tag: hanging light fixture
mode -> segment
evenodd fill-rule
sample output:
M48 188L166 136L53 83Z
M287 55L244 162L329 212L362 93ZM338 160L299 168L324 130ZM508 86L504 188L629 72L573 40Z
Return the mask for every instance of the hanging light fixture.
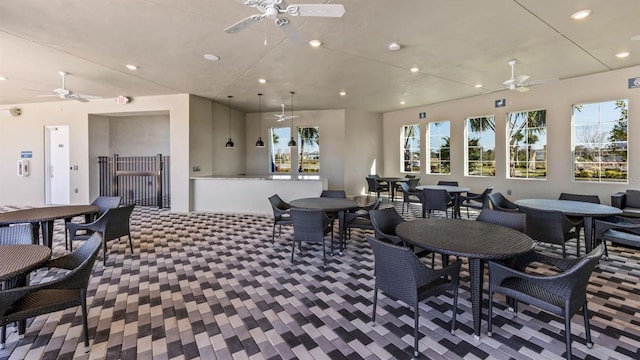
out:
M263 94L260 93L258 94L259 98L259 134L261 134L261 98ZM259 136L259 138L255 145L257 147L263 147L265 146L263 141L261 138L261 136Z
M229 139L225 146L227 147L225 148L233 148L235 147L231 137L231 110L230 103L231 105L231 100L233 96L229 95L228 98L228 112L229 132Z
M297 145L296 141L294 139L293 132L295 128L294 129L293 118L294 120L293 111L293 98L294 92L292 91L290 92L291 96L291 122L292 122L291 126L292 130L291 129L292 133L291 139L288 144L289 147L296 147Z

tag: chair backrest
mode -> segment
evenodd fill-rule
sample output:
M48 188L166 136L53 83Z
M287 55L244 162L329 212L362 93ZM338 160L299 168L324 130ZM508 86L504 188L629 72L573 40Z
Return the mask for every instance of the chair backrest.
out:
M413 189L414 188L419 185L420 181L420 179L418 178L412 177L414 178L409 178L411 179L406 182L409 186L409 187Z
M423 189L424 199L424 210L435 210L446 211L449 206L448 206L452 199L447 190L443 189Z
M379 175L375 174L369 174L371 175L367 175L367 178L379 179L380 178Z
M0 245L28 244L34 243L32 228L31 224L18 224L10 226L4 226L0 227Z
M401 244L402 240L396 235L395 229L397 225L405 221L405 219L399 214L395 208L384 208L386 209L372 210L369 213L374 229L374 234L377 239L387 239L396 244Z
M81 246L72 252L59 258L53 259L49 261L48 266L53 267L71 270L72 271L55 281L60 282L60 288L69 289L86 289L88 285L89 279L93 271L93 265L102 244L103 237L100 233L96 232Z
M420 268L424 267L410 248L387 243L367 236L367 239L373 251L376 282L377 288L408 304L413 304L416 302L418 289L416 276Z
M505 197L499 192L495 193L488 194L488 198L492 208L495 210L503 211L518 212L518 206L514 203L509 200Z
M604 248L602 244L600 244L589 253L580 259L577 263L570 268L562 272L566 280L559 281L557 295L558 295L565 299L569 299L584 298L591 274L597 265L604 252ZM560 287L564 285L564 288Z
M91 204L99 207L98 216L102 215L106 210L113 208L119 207L121 203L121 196L98 196Z
M323 190L320 197L337 198L346 198L346 192L343 190Z
M102 215L107 217L104 233L104 240L107 241L121 237L126 235L130 235L130 217L135 205L136 204L128 204L120 207L109 209Z
M325 234L325 230L331 221L323 210L317 210L294 208L290 209L293 226L293 237L294 241L322 242Z
M503 226L508 227L521 232L525 232L526 226L526 214L517 212L507 212L495 210L487 209L483 209L476 219L478 221L495 224Z
M521 206L519 208L519 212L526 214L526 224L525 233L535 240L548 243L563 244L565 240L564 234L568 233L573 226L562 212L550 210L542 210Z
M290 208L289 204L285 202L276 194L275 194L270 197L269 198L270 203L274 211L274 215L280 215L282 211L286 211ZM276 209L281 211L276 213Z
M567 200L574 201L587 202L591 203L600 204L600 200L598 195L589 195L577 194L565 193L561 193L559 197L559 200Z
M368 191L372 192L377 191L382 189L382 187L378 180L374 178L367 177L366 179L368 187Z
M405 178L407 178L411 179L416 178L416 175L407 174L406 176L405 174Z
M459 186L458 181L438 181L437 185L454 186Z

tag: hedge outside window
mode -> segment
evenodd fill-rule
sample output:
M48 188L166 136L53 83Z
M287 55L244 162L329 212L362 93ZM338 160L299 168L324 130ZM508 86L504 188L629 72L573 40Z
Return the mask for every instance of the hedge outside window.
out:
M508 166L509 170L508 174L508 178L546 179L547 166L546 161L547 154L546 149L547 144L546 129L546 110L534 110L509 113L507 117L509 153Z
M271 173L291 173L291 152L290 148L287 144L291 136L291 129L288 127L283 127L279 128L270 128L270 146L271 168Z
M572 144L573 160L573 180L583 182L609 182L626 183L628 179L628 168L627 153L628 149L627 128L628 119L627 108L628 100L618 100L605 102L573 105L572 120L573 140Z
M319 173L319 127L306 127L298 128L298 150L299 148L298 161L299 167L297 172L308 173Z
M429 124L427 131L427 138L429 142L429 160L428 173L433 174L449 174L451 170L450 155L450 121L433 122Z
M402 127L401 142L401 167L400 171L409 173L420 172L420 132L418 123L411 125L406 125Z
M470 176L495 176L495 117L492 115L488 116L476 117L466 119L466 139L467 137L466 150L467 161L466 164L465 175Z

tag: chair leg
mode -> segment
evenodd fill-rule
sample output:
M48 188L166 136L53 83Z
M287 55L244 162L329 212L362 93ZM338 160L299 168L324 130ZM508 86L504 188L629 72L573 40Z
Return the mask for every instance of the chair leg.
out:
M416 301L414 304L414 357L419 357L418 344L418 336L419 316L419 303Z
M107 252L107 242L103 237L103 266L106 266Z
M571 316L567 310L568 310L568 305L566 305L565 308L565 329L566 335L565 333L566 349L566 356L567 360L572 358L571 343L571 326L570 328L571 320Z
M128 234L129 241L131 254L133 255L133 246L131 236L132 235Z
M89 342L88 327L87 312L86 295L86 291L85 289L81 289L81 306L83 321L83 334L85 350L85 353L89 352Z
M323 260L323 268L326 268L326 254L325 241L323 236L322 242Z
M377 298L378 288L377 290L377 286L378 285L374 286L374 294L372 310L372 325L376 324L375 323L376 314Z
M458 301L458 287L457 285L454 289L454 294L452 310L452 317L451 334L455 336L456 326L457 305Z
M291 260L292 265L294 261L294 256L295 244L296 240L294 239L292 242Z
M585 328L585 335L586 345L589 349L593 347L593 343L591 337L590 331L589 316L587 304L585 298L585 302L583 306L583 313Z
M6 324L3 324L0 330L0 350L3 349L5 349L6 335ZM374 304L374 310L375 308L375 302Z
M272 245L276 244L275 243L275 229L276 225L274 222L272 229Z

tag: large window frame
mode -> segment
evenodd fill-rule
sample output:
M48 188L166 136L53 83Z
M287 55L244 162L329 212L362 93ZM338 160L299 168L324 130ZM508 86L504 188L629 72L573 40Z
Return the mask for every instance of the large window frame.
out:
M628 183L628 99L623 99L593 103L577 104L572 106L572 180L576 182L605 183Z
M451 138L451 120L444 120L440 121L427 123L426 137L428 141L428 159L427 174L434 174L447 175L451 173L451 153L450 155L451 146L450 142Z
M292 161L291 154L291 148L287 145L291 135L291 127L272 127L269 131L270 135L269 138L269 143L271 164L270 173L283 173L290 174Z
M507 114L507 167L509 170L506 177L513 179L529 179L546 180L547 176L547 146L546 113L545 109L513 112Z
M310 126L306 127L298 127L298 143L297 145L299 150L298 155L298 172L303 173L319 173L320 169L320 137L319 126Z
M400 150L401 162L400 171L403 173L420 173L420 128L419 124L411 124L409 125L403 125L401 132L401 152Z
M470 117L466 119L465 135L466 139L465 148L465 176L494 177L496 168L495 159L495 115L487 115L485 116Z

